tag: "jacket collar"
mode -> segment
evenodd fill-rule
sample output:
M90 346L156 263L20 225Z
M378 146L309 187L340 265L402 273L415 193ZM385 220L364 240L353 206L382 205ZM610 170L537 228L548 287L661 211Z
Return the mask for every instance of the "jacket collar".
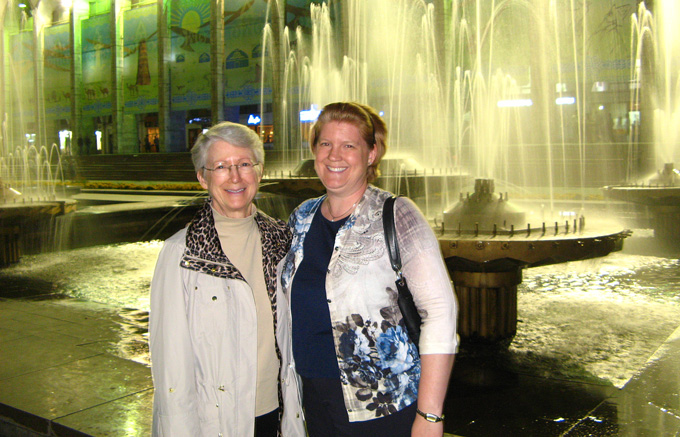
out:
M181 261L182 267L197 271L218 277L245 280L240 272L231 262L223 251L215 225L210 199L208 199L189 224L186 235L186 248ZM265 278L268 288L275 282L275 269L278 262L287 253L290 243L290 232L285 224L279 220L273 219L257 209L254 219L261 235L263 263L265 270Z

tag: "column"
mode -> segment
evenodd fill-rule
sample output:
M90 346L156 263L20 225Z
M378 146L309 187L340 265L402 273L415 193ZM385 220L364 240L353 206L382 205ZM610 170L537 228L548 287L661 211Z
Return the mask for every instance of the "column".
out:
M36 139L35 143L36 147L47 146L44 142L46 140L45 119L44 90L44 58L43 54L44 44L44 40L43 25L39 8L41 0L37 0L32 6L33 16L33 46L34 68L34 75L33 79L35 92L35 100L34 104L36 131Z
M158 6L157 16L158 30L158 111L159 133L159 152L166 152L173 149L170 144L172 137L170 132L173 124L171 121L171 98L169 65L171 53L171 40L169 32L170 25L169 24L171 5L170 0L158 0L157 4Z
M121 148L123 138L124 114L123 75L123 65L124 61L123 52L124 45L123 36L123 13L122 9L125 2L124 0L111 0L110 25L112 49L111 62L111 82L112 124L113 144L110 145L111 148L110 153L117 153Z
M5 1L0 1L0 156L7 156L9 149L9 143L6 118L7 116L5 87L7 86L6 73L6 67L8 63L6 59L6 53L9 53L6 49L6 39L7 27L5 21L6 12L8 3Z
M72 133L71 144L71 151L74 155L78 153L78 144L82 142L83 136L81 129L82 113L83 88L82 65L82 52L81 13L80 2L75 1L71 7L69 28L71 48L70 52L71 82L70 86L71 104L71 117L70 128Z
M211 121L213 125L224 120L225 84L224 85L225 52L224 27L224 0L211 0L211 7L211 89Z

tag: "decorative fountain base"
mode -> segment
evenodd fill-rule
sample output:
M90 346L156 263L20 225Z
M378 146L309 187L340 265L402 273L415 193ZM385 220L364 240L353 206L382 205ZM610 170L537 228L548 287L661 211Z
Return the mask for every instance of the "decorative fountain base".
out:
M517 327L517 289L522 280L522 269L526 268L606 256L610 253L622 249L624 239L631 233L607 223L592 225L586 231L584 218L548 227L544 224L535 230L526 224L524 229L518 230L514 227L525 219L523 213L506 199L493 193L493 181L478 179L475 185L475 194L461 201L445 213L438 240L459 300L459 335L466 341L495 343L509 341L515 336ZM446 229L459 229L452 232Z
M0 229L0 266L4 266L18 262L21 256L20 243L20 227L17 225L3 226Z
M460 336L464 339L483 339L494 342L510 339L516 334L517 322L517 287L522 281L521 268L515 271L499 272L469 272L456 270L447 262L452 272L452 279L457 295L460 309L458 331Z

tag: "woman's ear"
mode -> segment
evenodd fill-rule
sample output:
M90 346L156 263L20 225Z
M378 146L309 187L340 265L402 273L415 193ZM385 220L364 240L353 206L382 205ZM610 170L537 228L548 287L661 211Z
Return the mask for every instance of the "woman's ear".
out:
M204 178L202 172L203 174L203 170L199 170L197 173L197 178L200 184L203 188L207 190L208 188L208 184L206 180Z
M369 154L368 165L370 165L374 162L375 162L377 154L377 145L374 144L373 148L370 150Z

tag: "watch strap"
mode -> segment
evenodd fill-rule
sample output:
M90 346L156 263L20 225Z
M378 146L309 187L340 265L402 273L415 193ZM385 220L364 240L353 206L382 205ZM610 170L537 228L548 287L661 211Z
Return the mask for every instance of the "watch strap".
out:
M444 420L444 413L440 416L430 413L425 413L418 409L416 409L416 412L426 420L429 422L435 423L440 422Z

